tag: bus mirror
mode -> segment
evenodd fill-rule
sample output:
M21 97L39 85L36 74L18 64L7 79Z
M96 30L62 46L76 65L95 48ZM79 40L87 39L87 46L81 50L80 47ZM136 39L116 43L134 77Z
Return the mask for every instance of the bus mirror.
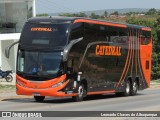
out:
M9 54L10 52L9 47L6 47L5 50L5 54L6 58L9 58Z
M6 58L9 58L10 50L15 44L19 43L19 41L18 41L16 42L15 42L9 46L5 48L5 54Z
M66 61L67 60L67 56L70 50L73 45L79 42L84 38L82 37L80 38L69 41L71 42L64 48L63 55L63 61Z

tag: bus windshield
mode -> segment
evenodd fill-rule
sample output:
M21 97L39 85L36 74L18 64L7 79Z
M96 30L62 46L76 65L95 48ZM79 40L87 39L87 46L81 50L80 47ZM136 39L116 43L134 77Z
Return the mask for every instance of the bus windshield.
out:
M23 46L25 46L37 48L45 47L49 48L53 48L59 46L65 46L67 42L68 35L68 31L69 25L68 23L55 24L47 23L26 23L22 32L20 40L20 44Z
M31 51L27 51L19 50L18 57L17 71L20 73L27 74L28 76L45 77L52 77L58 74L58 72L63 70L62 64L61 61L61 52L43 52Z

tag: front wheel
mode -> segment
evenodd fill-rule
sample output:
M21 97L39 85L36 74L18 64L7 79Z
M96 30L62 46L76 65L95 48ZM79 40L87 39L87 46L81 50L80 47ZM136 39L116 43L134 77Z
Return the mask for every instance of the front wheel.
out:
M74 101L78 102L79 101L83 101L83 99L86 95L86 90L83 84L81 84L80 86L79 84L78 90L78 94L79 95L75 96L72 97Z
M45 98L45 96L34 96L35 101L39 102L43 102Z
M10 75L9 75L5 77L5 80L8 82L12 82L13 81L13 77Z

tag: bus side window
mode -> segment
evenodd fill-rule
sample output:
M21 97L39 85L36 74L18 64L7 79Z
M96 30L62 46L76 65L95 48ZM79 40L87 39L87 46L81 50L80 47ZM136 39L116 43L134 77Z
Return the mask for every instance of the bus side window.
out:
M149 32L143 31L141 34L141 45L147 45L151 43L151 33Z
M151 42L151 38L142 37L141 40L141 45L147 45Z
M83 37L83 24L81 23L76 23L71 26L71 31L69 40L77 39L81 37Z

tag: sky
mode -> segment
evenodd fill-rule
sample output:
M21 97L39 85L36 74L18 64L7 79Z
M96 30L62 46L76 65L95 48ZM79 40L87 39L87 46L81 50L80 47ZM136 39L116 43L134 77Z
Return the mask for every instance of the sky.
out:
M36 0L36 12L37 14L42 13L66 13L73 12L89 11L96 10L111 9L115 9L132 8L153 8L160 9L160 0Z

